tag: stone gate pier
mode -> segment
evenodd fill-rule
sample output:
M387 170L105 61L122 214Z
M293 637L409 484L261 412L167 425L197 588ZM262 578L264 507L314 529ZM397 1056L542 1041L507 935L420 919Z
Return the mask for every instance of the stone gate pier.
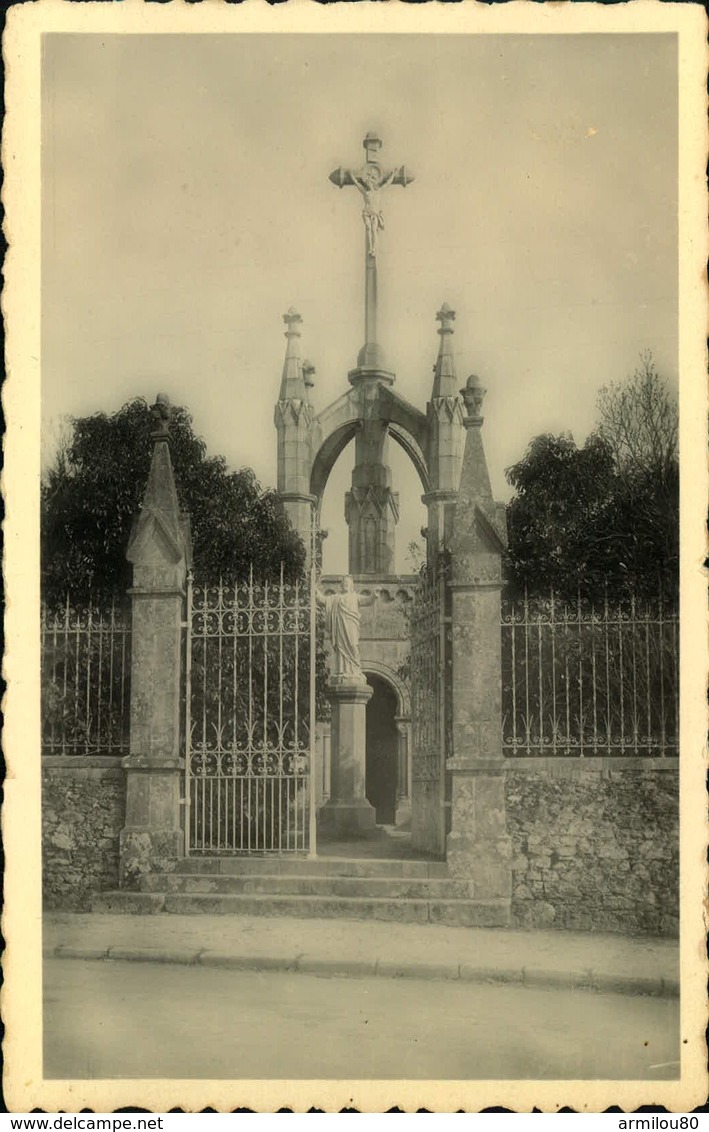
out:
M142 507L131 534L127 555L133 566L130 731L130 754L122 761L126 776L125 824L119 838L119 874L122 887L136 886L142 874L172 867L184 854L184 835L181 799L183 790L184 762L180 750L180 720L182 621L186 574L191 558L189 522L179 509L169 447L169 404L161 394L154 407L153 454Z
M452 754L446 762L451 778L451 831L447 840L447 859L450 873L473 880L475 898L499 901L500 923L509 922L511 894L511 840L507 829L501 715L500 602L502 583L502 556L507 541L503 507L493 500L481 435L483 398L486 392L477 377L471 375L461 393L464 401L466 438L451 544L452 574Z

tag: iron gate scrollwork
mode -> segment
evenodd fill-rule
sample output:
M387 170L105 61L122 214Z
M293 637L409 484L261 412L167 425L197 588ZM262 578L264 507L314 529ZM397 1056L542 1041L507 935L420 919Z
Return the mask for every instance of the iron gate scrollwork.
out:
M192 854L284 853L309 850L311 826L310 770L312 729L311 652L315 645L309 585L284 582L282 571L280 581L259 583L251 577L247 584L210 587L189 584L187 597L186 776L186 850Z
M423 571L414 599L411 624L412 763L412 843L415 848L440 856L445 856L445 839L450 827L450 777L446 770L446 760L451 751L451 636L449 562L447 556L442 555Z

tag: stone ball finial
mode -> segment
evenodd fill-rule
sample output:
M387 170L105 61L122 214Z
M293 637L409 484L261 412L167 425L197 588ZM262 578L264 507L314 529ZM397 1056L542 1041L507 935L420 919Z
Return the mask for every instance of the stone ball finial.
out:
M464 387L460 390L469 418L481 419L481 413L482 405L487 389L483 386L479 377L472 373L468 378Z
M299 327L303 321L301 316L292 305L282 317L283 321L286 325L286 336L291 335L300 335Z
M155 403L150 410L153 422L153 430L151 435L155 439L169 437L169 429L172 412L172 407L168 396L164 393L158 393Z

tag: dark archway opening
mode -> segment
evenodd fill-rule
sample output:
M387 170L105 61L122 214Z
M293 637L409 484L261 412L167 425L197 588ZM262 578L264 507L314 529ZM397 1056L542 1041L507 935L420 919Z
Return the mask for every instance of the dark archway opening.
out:
M396 693L388 682L376 674L367 674L367 681L373 689L373 695L367 706L366 719L366 796L371 805L375 807L377 825L394 825L396 812L398 733L396 723L398 703Z

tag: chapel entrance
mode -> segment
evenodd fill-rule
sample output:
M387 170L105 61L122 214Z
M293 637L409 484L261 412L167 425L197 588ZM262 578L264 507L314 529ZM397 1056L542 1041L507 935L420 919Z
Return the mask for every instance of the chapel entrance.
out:
M373 673L366 673L368 682L373 689L373 695L367 706L366 717L366 798L376 810L376 821L378 825L394 825L396 816L398 734L396 720L398 700L395 691L385 679Z

